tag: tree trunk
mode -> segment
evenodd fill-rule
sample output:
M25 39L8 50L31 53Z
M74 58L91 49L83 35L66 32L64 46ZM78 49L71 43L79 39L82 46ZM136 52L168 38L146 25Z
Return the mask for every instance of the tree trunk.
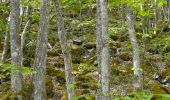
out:
M20 50L21 52L20 45L19 30L19 15L20 11L19 6L20 1L18 0L10 0L10 12L11 10L10 15L10 33L11 49L11 57L12 61L10 62L15 65L16 65L14 69L14 73L11 76L11 84L12 90L17 91L21 91L22 89L22 76L20 72L19 73L18 69L21 65L21 55ZM22 97L20 96L18 96L18 99L22 99Z
M3 63L6 62L7 52L8 48L9 44L8 46L9 38L9 30L7 29L5 34L5 38L4 42L3 51L2 55L1 60Z
M47 45L48 37L47 39L48 34L48 30L49 16L49 0L41 0L40 3L40 12L39 33L37 39L36 52L35 59L35 63L34 68L36 72L34 75L34 81L33 79L34 89L34 100L46 100L46 96L45 83L46 67L46 63L47 49Z
M56 11L57 18L58 24L57 22L58 28L58 35L60 42L60 44L61 46L64 59L65 69L66 80L66 84L68 96L68 100L71 100L73 98L74 94L74 89L71 87L69 86L73 85L73 81L72 70L72 62L70 50L67 42L67 38L66 33L64 27L64 20L63 20L59 5L59 1L58 0L54 0Z
M135 77L134 82L134 90L136 91L141 90L142 84L141 86L142 82L141 80L142 78L142 70L140 64L140 57L139 48L135 34L134 23L133 19L133 15L131 9L127 7L127 20L129 33L129 37L132 45L133 53L133 63L134 77Z
M21 65L23 65L23 59L24 59L23 55L23 51L25 43L25 40L26 30L28 26L30 21L28 20L25 26L21 35L21 57L22 57L21 61Z
M102 94L105 94L102 96L102 100L110 100L109 96L110 92L110 86L109 81L110 77L109 79L110 73L109 71L110 63L109 46L108 48L109 44L109 40L108 31L108 21L107 6L107 1L105 0L100 0L101 11L100 15L101 13L100 17L101 15L101 26L102 38L101 36L102 40L102 43L103 47L102 45L101 58L101 86Z
M96 42L97 54L98 68L98 83L101 84L101 54L103 46L102 45L102 38L101 23L101 9L100 2L101 1L97 0L96 1L97 5L96 3L97 7L97 13L96 17L97 15L96 24L96 39L97 37ZM96 100L101 100L101 97L98 95L97 94ZM101 93L101 89L100 87L97 91L98 94Z
M157 26L157 0L154 0L154 20L153 24L154 28L154 34L156 34Z

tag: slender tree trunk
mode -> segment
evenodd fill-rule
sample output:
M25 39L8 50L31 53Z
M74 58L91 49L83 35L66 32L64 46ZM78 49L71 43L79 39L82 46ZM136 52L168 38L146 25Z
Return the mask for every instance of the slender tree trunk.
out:
M24 60L23 54L23 50L25 43L25 39L26 31L30 21L28 20L21 35L21 57L22 57L21 61L21 65L23 65L23 58Z
M149 33L150 25L150 19L148 15L146 18L146 33ZM150 7L147 8L148 14L150 14ZM148 1L148 3L149 3L149 2Z
M48 30L49 16L49 0L41 0L40 3L40 12L39 33L37 39L36 51L35 60L35 64L34 68L36 72L34 75L33 83L34 85L34 100L46 100L46 96L45 83L46 67L46 63L47 49L47 45L48 37L47 39L48 34Z
M11 59L12 59L11 63L15 65L16 65L14 71L14 72L11 76L11 84L12 90L17 91L21 91L22 89L22 76L20 72L19 73L18 69L21 65L21 55L20 51L21 53L20 45L19 30L19 11L20 13L19 5L20 1L18 0L10 0L10 12L11 10L10 15L10 33L11 49ZM23 98L20 96L18 96L18 99L20 100Z
M8 46L9 38L9 32L7 28L5 35L5 39L4 42L3 51L2 55L1 60L3 63L6 62L7 52L8 48L9 44Z
M167 1L168 3L167 7L168 5L168 12L167 10L168 17L168 21L170 21L170 0Z
M57 18L58 24L57 22L58 28L58 35L60 42L60 44L61 46L64 59L65 69L66 80L66 84L68 96L68 100L71 100L73 98L74 94L74 89L69 87L71 86L69 85L73 85L73 81L72 70L72 62L70 50L67 42L67 38L66 33L64 27L64 19L63 21L61 10L60 12L59 0L54 0L56 11Z
M5 40L4 39L3 51L2 55L1 60L3 63L6 62L7 52L8 48L9 44L8 46L9 38L9 31L7 27L6 27ZM10 17L8 17L8 19L7 23L9 24L10 20Z
M101 26L102 38L101 36L102 40L102 45L103 45L101 53L101 86L102 94L105 94L102 96L102 100L110 100L109 96L110 92L110 85L109 81L110 77L109 79L110 73L109 71L110 63L109 46L108 48L109 44L109 40L108 31L108 21L107 6L107 1L105 0L100 0L101 11L100 15L101 13L100 17L101 15Z
M157 0L154 0L154 20L153 24L154 28L154 34L156 34L157 26Z
M129 37L132 45L133 53L133 61L134 77L135 77L134 82L134 90L137 91L141 90L142 84L142 79L141 81L142 77L142 73L140 63L140 57L139 48L135 34L134 23L133 19L133 15L131 9L127 7L127 20L129 33Z
M97 16L96 23L96 39L97 37L96 42L97 54L98 68L98 83L101 84L101 54L103 46L102 45L102 38L101 23L101 10L100 1L98 0L96 0L97 9L97 13L96 18ZM97 95L96 98L96 100L101 100L101 96L99 95ZM98 94L101 93L101 89L100 87L97 91Z

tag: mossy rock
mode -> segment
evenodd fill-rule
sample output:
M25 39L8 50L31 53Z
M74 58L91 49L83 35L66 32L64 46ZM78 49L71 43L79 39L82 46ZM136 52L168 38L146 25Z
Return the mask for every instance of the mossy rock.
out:
M84 61L83 57L79 56L74 56L72 59L72 63L75 64L79 64L84 62Z
M143 64L141 67L142 67L143 71L147 72L151 74L152 73L153 75L155 71L154 70L150 65Z
M77 87L85 89L84 88L88 89L86 88L93 90L97 89L98 88L98 84L97 83L93 78L92 76L88 75L77 75L76 79L75 77L76 85Z
M22 93L23 97L24 100L30 100L32 96L33 91L34 93L33 88L33 84L29 81L25 81L23 84L23 89Z
M88 75L79 75L76 77L75 78L76 83L77 81L86 82L93 80L92 76Z
M56 77L58 81L58 82L63 83L65 82L65 73L62 71L58 69L50 67L47 67L46 74L51 77Z
M83 47L85 47L87 49L91 49L96 48L96 43L94 42L95 43L91 42L89 42L83 45Z
M120 54L120 58L125 61L128 61L132 59L131 55L127 52L123 52Z
M10 92L0 92L0 99L3 100L12 100L10 99L11 93Z
M91 64L86 62L87 63L80 63L78 67L78 71L82 74L83 74L83 75L88 73L91 72L96 71L98 69L96 67Z
M64 68L64 61L59 59L60 60L57 60L54 64L55 67L60 68Z
M78 72L79 70L78 71L79 64L73 64L73 71Z
M74 92L75 96L74 99L77 100L95 100L95 95L90 95L88 94L90 91L86 89L75 89ZM68 95L66 89L63 94L63 95L60 100L68 100Z
M47 55L50 56L54 57L55 56L60 56L58 55L62 53L63 52L59 49L50 49L49 51L48 49Z
M151 91L152 93L157 94L168 94L169 93L168 89L165 89L167 88L158 84L152 84Z
M119 38L120 37L116 34L110 34L110 37L113 41L117 41Z
M73 49L72 47L71 52L71 53L73 57L75 56L79 56L83 54L85 52L85 48L84 48L80 46L78 47Z
M54 96L54 91L53 90L54 86L52 80L48 77L47 76L45 81L47 82L45 82L46 88L47 97L50 98Z
M60 43L58 42L56 42L54 46L54 49L57 49L61 48Z
M32 58L26 57L25 59L24 57L23 65L29 67L31 67L32 66L34 61L33 60Z
M9 91L11 87L11 83L8 81L9 82L4 82L1 84L0 85L0 92L5 92Z

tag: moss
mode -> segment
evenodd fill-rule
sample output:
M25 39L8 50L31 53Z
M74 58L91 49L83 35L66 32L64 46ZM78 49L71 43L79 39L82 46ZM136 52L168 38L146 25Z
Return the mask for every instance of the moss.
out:
M93 79L90 75L80 75L75 78L76 81L87 82Z
M86 89L77 89L75 90L74 91L74 92L76 100L95 100L95 95L88 95L87 92L85 94L85 90L86 92L87 90L89 94L89 91ZM68 100L68 95L66 89L63 94L63 95L60 100ZM87 94L87 95L83 95L86 94Z
M48 49L47 55L50 56L54 57L55 56L60 56L58 55L62 53L60 49L50 49L49 51Z
M156 84L155 84L153 85L152 85L151 89L152 93L157 94L167 94L168 92L168 90L164 87L160 85Z
M94 42L89 42L87 43L83 46L87 49L97 48L96 47L96 43Z
M127 61L131 60L132 57L131 56L128 52L123 52L120 54L120 58L125 61Z
M79 56L83 54L85 50L86 49L80 46L79 46L75 48L72 47L71 49L71 53L73 57L75 56Z
M81 75L77 76L75 80L76 80L76 85L78 88L87 89L96 90L98 88L98 84L97 83L92 77L93 76L87 75Z
M11 83L9 82L2 82L4 83L0 84L0 91L2 92L6 92L10 90Z
M25 59L24 57L23 65L29 67L31 67L33 63L33 59L28 57L26 57Z
M75 64L79 64L84 62L84 61L83 57L79 56L74 56L72 59L72 63Z
M64 83L65 81L65 73L61 71L58 69L50 67L47 67L46 73L48 76L55 77L57 78L59 82Z
M73 64L73 71L78 72L78 70L79 64Z
M58 43L57 41L54 46L54 50L55 49L61 48L60 45L59 41Z
M29 81L25 81L23 84L23 89L22 93L23 97L24 100L31 100L31 98L33 91L33 84Z
M58 68L63 68L64 66L64 61L59 59L60 60L56 60L58 61L54 63L54 66Z
M1 98L0 99L3 100L10 100L11 93L9 92L0 92L0 96Z
M53 89L54 87L52 80L48 77L47 76L45 81L47 82L45 82L46 88L47 97L49 98L53 97L54 93Z

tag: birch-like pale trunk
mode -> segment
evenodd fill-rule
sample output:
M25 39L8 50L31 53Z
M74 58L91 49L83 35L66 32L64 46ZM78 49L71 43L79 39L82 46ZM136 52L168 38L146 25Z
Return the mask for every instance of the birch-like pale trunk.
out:
M71 100L74 96L74 89L69 86L72 85L73 85L73 81L72 68L72 62L70 49L68 45L67 39L66 32L64 28L64 21L62 16L62 12L60 10L59 0L54 0L55 7L56 11L57 19L58 31L58 35L62 51L64 59L65 70L66 80L66 89L67 87L68 100Z
M107 1L105 0L100 0L101 14L100 12L101 16L100 14L101 18L101 26L102 38L101 36L102 40L102 43L103 47L102 45L101 56L101 85L102 95L103 93L102 98L102 100L110 100L109 96L110 92L110 86L109 82L110 84L109 79L110 74L109 70L110 72L109 66L110 68L110 62L109 47L108 48L109 44L108 28L108 20L107 5Z
M47 39L48 34L48 30L49 16L49 0L40 0L40 18L39 27L39 31L37 39L36 50L35 58L35 62L34 69L36 72L34 75L33 81L34 87L34 93L33 100L46 100L46 94L45 83L46 67L47 48L47 44L48 38Z
M2 55L1 60L3 63L6 62L7 52L8 48L9 44L8 46L9 38L9 31L7 27L6 28L5 39L4 40L3 51ZM10 21L10 17L8 17L8 22L7 22L9 25Z
M6 62L7 52L8 48L9 36L9 30L7 28L5 35L4 43L3 47L3 51L1 59L2 63Z
M26 31L30 21L28 20L25 26L21 35L21 65L23 65L23 59L24 59L23 55L23 51L25 43L25 39Z
M154 34L156 34L157 26L157 0L154 0L154 6L153 4L154 8L154 19L153 24L154 30Z
M127 8L127 21L129 33L129 37L132 45L133 55L133 63L134 77L135 77L134 80L134 91L138 91L141 90L142 84L142 79L141 81L142 77L142 74L140 62L140 58L139 45L137 42L137 38L136 40L134 25L133 16L131 9L127 7L126 10Z
M98 0L96 0L97 9L97 13L96 18L97 16L96 21L96 42L97 54L98 68L98 83L101 84L101 58L102 46L103 48L102 43L102 37L101 22L101 10L100 1ZM96 96L96 100L101 100L101 99L100 95L98 95ZM101 93L101 89L100 87L97 91L98 94L100 94Z
M11 86L13 91L21 91L22 89L22 75L18 70L20 66L21 68L21 52L20 54L21 50L20 45L19 30L19 16L20 10L19 8L20 0L10 0L10 33L11 49L11 63L15 65L13 74L11 76ZM18 100L21 100L23 96L19 95L17 96Z

